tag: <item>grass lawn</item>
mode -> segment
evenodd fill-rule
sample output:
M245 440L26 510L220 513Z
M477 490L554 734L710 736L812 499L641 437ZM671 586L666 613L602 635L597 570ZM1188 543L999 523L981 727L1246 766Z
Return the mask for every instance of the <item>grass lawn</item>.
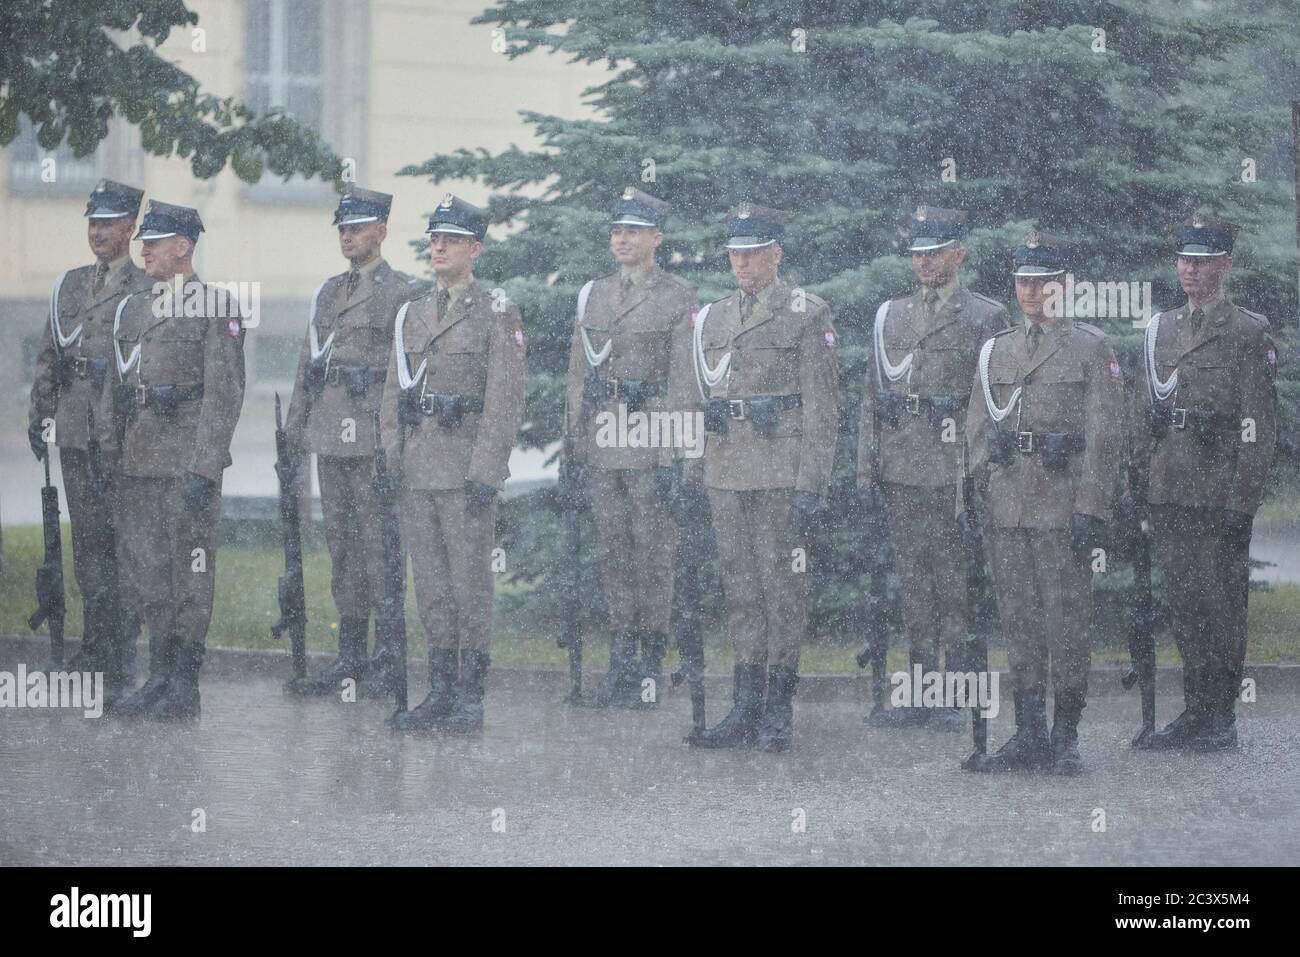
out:
M282 555L277 547L231 545L220 549L213 621L209 639L214 646L249 649L283 649L287 655L287 639L277 642L269 637L270 625L277 620L276 581L282 570ZM1249 657L1252 662L1300 662L1300 584L1283 584L1251 595L1249 618L1250 640ZM27 634L26 618L35 608L33 578L43 553L39 526L13 526L4 528L4 560L0 580L0 634ZM497 611L492 655L494 663L514 667L564 669L567 654L556 646L552 630L540 630L520 611ZM337 621L329 590L329 559L322 545L305 552L309 650L335 652ZM850 674L858 671L854 659L860 640L806 642L801 659L801 672ZM65 524L63 533L68 612L67 636L81 636L81 599L73 576L70 532ZM723 634L716 632L706 636L706 659L710 672L729 674L731 669L731 651ZM408 632L413 659L424 658L422 632L415 610L412 587L407 583ZM1127 647L1121 640L1094 648L1095 663L1128 663ZM608 641L604 635L589 635L588 668L599 669L606 666ZM1178 659L1172 644L1166 639L1157 644L1160 664L1176 664ZM890 668L907 668L907 651L896 641L890 656ZM995 667L1006 669L1005 651L993 648L990 659Z

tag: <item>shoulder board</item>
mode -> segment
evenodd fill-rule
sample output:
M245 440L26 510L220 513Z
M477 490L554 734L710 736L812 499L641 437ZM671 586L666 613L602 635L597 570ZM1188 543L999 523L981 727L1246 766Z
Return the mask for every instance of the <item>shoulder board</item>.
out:
M1264 315L1250 311L1234 304L1237 311L1252 319L1260 324L1266 329L1271 329L1271 323Z
M973 298L991 306L1005 310L1004 304L990 297L972 290L968 290Z
M823 299L814 293L804 290L805 299L812 304L824 307L829 308L828 303Z
M689 290L694 290L695 286L692 282L684 277L662 270L661 274L666 280L682 289Z
M1105 333L1099 328L1088 323L1082 322L1076 320L1072 325L1076 328L1082 330L1096 337L1105 338Z
M1017 329L1022 327L1012 325L1004 329L996 331L991 338L997 338L1008 334L1017 331Z

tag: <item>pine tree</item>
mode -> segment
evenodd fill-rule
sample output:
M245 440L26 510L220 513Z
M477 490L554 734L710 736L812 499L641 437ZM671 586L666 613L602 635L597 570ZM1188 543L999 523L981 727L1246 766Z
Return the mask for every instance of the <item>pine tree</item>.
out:
M1241 162L1276 136L1281 115L1223 108L1241 78L1226 68L1225 59L1264 33L1267 23L1221 15L1192 19L1180 8L1161 16L1143 4L1077 0L735 0L705 4L665 0L628 5L576 0L502 0L475 20L503 29L511 59L542 51L609 68L610 78L586 91L597 118L571 119L522 110L542 141L538 148L444 154L402 171L441 183L470 178L492 189L491 218L513 230L486 248L478 271L502 283L529 316L531 379L525 441L538 447L556 439L575 295L582 281L610 271L605 225L610 199L631 183L661 196L675 206L663 249L666 265L696 281L706 302L734 287L720 245L723 210L743 198L793 211L781 274L827 299L836 311L843 388L837 495L851 479L857 406L866 368L869 320L879 302L915 287L899 228L917 203L968 209L972 215L965 283L1013 305L1009 253L1030 225L1069 236L1081 245L1080 279L1152 281L1157 309L1179 304L1170 229L1198 208L1209 207L1244 226L1233 292L1244 305L1280 316L1295 316L1294 248L1267 243L1293 215L1289 191L1277 181L1243 182ZM814 616L822 627L841 625L853 591L822 580ZM1128 320L1100 324L1114 335L1133 381L1137 335ZM838 536L835 551L852 548Z

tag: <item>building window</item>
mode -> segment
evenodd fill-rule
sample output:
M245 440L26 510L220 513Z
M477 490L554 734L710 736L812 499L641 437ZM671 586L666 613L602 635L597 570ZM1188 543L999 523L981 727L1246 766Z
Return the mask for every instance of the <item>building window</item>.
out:
M326 0L245 0L245 101L258 115L272 109L281 109L301 123L329 140L334 132L326 109L329 51L326 39ZM281 200L298 195L305 199L317 199L332 192L327 184L295 177L286 182L269 171L259 183L247 190L253 198Z
M53 151L42 150L37 141L34 126L26 116L21 116L18 134L8 147L10 188L23 192L46 191L73 193L89 192L100 177L100 150L80 159L75 158L66 140Z

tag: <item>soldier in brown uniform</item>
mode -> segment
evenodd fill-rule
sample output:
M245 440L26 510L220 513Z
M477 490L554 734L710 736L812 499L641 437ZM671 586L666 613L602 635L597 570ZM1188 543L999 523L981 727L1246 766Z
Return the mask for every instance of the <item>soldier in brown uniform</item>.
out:
M1083 770L1077 747L1077 726L1085 704L1090 660L1091 570L1094 549L1102 547L1113 501L1121 444L1119 425L1122 403L1119 365L1101 330L1065 317L1059 306L1061 281L1067 267L1067 251L1058 239L1033 232L1015 252L1016 296L1026 321L990 339L982 347L968 408L966 438L971 471L984 500L992 575L1003 630L1009 644L1017 731L995 755L973 755L962 767L982 771L1049 768L1062 775ZM1046 710L1049 663L1055 717L1049 739Z
M1147 749L1187 748L1207 752L1236 746L1235 708L1245 659L1250 543L1254 515L1264 494L1276 444L1276 352L1267 318L1236 306L1221 288L1231 269L1237 226L1198 216L1178 231L1178 278L1189 300L1177 310L1154 316L1147 327L1144 355L1152 421L1138 458L1146 464L1147 488L1134 490L1149 501L1154 535L1166 582L1175 640L1183 661L1186 710L1161 731L1135 743Z
M909 250L921 289L912 296L884 302L876 313L873 338L875 362L864 392L859 429L858 485L880 496L879 506L884 508L901 591L901 611L913 666L920 664L925 673L938 671L940 646L947 650L950 670L961 657L965 638L965 578L961 534L952 508L959 479L958 450L963 446L968 392L982 343L1007 327L1007 312L1000 303L962 287L958 270L965 256L966 212L921 205L911 219ZM867 720L876 727L925 724L960 731L965 718L961 710L924 708L874 709ZM873 475L878 476L881 488L872 490Z
M631 187L616 200L610 225L610 247L620 271L587 284L580 290L569 364L566 417L575 460L585 466L585 482L601 545L601 569L611 628L610 666L594 702L600 706L638 707L643 703L642 680L651 679L654 690L644 704L656 705L667 641L671 601L674 525L669 506L674 489L673 450L666 442L659 447L619 442L624 422L629 433L638 415L659 415L666 409L674 332L689 336L689 320L698 303L693 284L664 272L655 261L669 204Z
M708 490L735 659L734 708L717 726L687 738L693 746L712 748L760 747L773 752L788 749L793 732L793 705L801 640L806 626L807 558L814 518L827 493L838 431L836 341L830 308L821 298L778 279L787 213L746 203L728 213L726 244L738 291L702 309L694 324L694 364L687 387L674 386L674 399L693 386L703 401L706 433L703 481Z
M353 678L362 697L381 695L391 690L393 666L389 649L377 647L374 660L365 661L371 611L378 608L383 589L378 577L383 561L373 489L373 419L382 397L391 352L394 319L401 306L421 291L415 279L393 269L381 255L392 196L355 187L342 197L334 215L341 251L352 268L327 280L315 291L286 427L295 453L316 453L326 542L331 558L331 593L339 614L339 655L319 678L289 686L296 693L322 695L337 693L343 680Z
M91 192L86 210L88 241L97 263L64 272L55 282L31 392L29 412L29 440L38 460L48 454L47 440L60 448L59 458L71 526L75 576L83 598L84 622L81 652L68 663L68 670L104 672L109 701L120 695L133 648L134 629L127 626L116 573L113 519L115 487L93 490L88 453L89 427L113 368L112 325L117 305L124 296L148 288L149 280L130 258L129 247L143 191L104 179ZM112 467L104 462L104 477L111 479Z
M121 491L120 554L149 631L150 674L146 682L115 710L120 715L142 715L161 720L197 719L201 708L198 681L212 609L222 477L231 462L230 442L241 411L244 389L244 325L238 300L196 278L191 258L203 225L196 210L152 200L138 233L146 272L155 282L150 290L124 298L117 308L113 336L114 357L113 386L105 392L104 421L113 413L113 440L120 445Z
M495 291L485 290L471 272L487 229L486 212L447 193L430 220L430 262L437 276L436 288L399 310L382 406L382 435L390 463L399 463L402 484L401 523L403 542L411 557L417 603L430 651L430 694L416 707L393 721L398 730L442 729L469 733L482 727L484 682L489 665L493 588L491 565L497 494L509 472L508 461L522 414L526 371L522 317L517 307Z

